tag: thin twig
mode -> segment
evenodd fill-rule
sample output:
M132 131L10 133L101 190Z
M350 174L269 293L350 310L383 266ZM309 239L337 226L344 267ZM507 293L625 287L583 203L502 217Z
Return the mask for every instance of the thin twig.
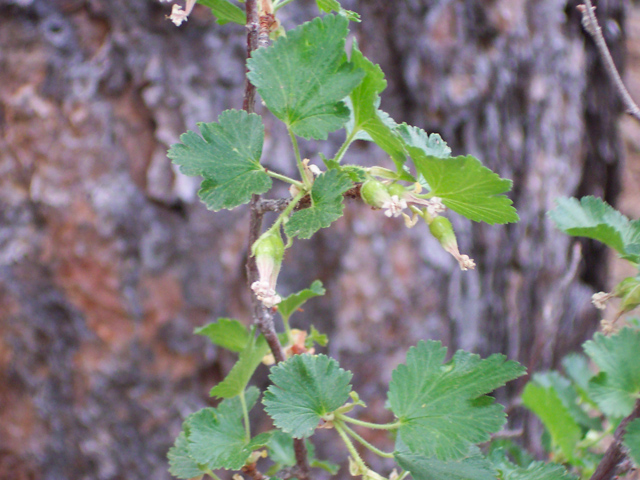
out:
M624 84L614 62L603 35L602 30L594 13L595 7L593 7L591 0L584 0L584 4L578 5L578 9L582 14L582 22L585 29L592 37L603 61L607 72L619 93L626 108L626 112L635 118L636 120L640 121L640 109L631 96Z
M617 428L614 434L614 439L612 443L606 451L604 456L590 480L612 480L617 474L618 466L623 462L626 457L622 443L627 425L633 420L640 417L640 401L639 399L630 415L623 419Z
M257 0L246 0L245 7L247 24L246 22L247 36L247 58L251 57L253 51L258 48L259 16ZM256 88L251 83L245 75L245 92L243 102L243 110L249 113L254 113L255 99Z
M274 327L273 316L270 309L268 309L252 294L252 300L254 315L254 321L265 338L277 363L285 360L285 354ZM266 42L264 29L271 27L269 22L261 22L257 0L246 0L247 36L247 58L251 57L252 53L260 46L268 46L268 30L266 34ZM253 195L250 205L249 249L260 235L265 205L259 195ZM308 452L303 439L294 439L294 449L297 465L297 479L302 480L310 480L310 468L308 462ZM243 108L248 113L254 113L256 88L253 84L246 78ZM255 258L249 255L246 265L247 277L249 285L258 279L258 273ZM259 38L262 38L263 45L260 45Z

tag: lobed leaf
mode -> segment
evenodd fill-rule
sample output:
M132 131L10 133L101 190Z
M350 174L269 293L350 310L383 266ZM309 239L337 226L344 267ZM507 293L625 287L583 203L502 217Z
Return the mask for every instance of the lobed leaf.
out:
M596 333L592 339L584 344L584 349L587 354L602 371L589 381L589 395L598 405L605 414L615 417L623 417L629 415L633 409L636 401L640 396L640 362L635 360L640 350L640 331L628 327L609 337Z
M408 351L406 364L399 365L393 373L388 396L389 407L402 423L399 429L399 437L411 452L444 460L456 459L466 455L471 444L489 440L491 433L499 430L506 421L502 405L493 404L493 399L484 395L525 373L524 367L513 361L506 361L504 356L495 354L483 360L479 356L459 350L448 363L444 363L447 349L438 342L431 341L427 342L422 341Z
M304 24L276 40L271 47L258 49L248 61L248 78L256 87L268 109L297 135L306 139L327 139L328 133L340 129L349 118L349 111L342 100L361 82L364 74L347 61L344 49L348 28L348 20L341 16L328 15Z
M348 176L336 170L330 170L316 177L310 193L311 201L311 207L293 213L286 224L284 230L287 236L292 237L297 236L302 239L308 239L319 229L327 227L341 216L344 208L342 195L353 185Z
M190 130L179 137L182 143L173 145L167 155L176 164L180 166L180 171L186 175L203 177L199 196L209 210L231 209L249 202L253 194L266 193L273 183L259 162L262 150L264 135L264 128L260 116L236 110L226 110L220 114L217 123L198 123L202 136Z
M247 328L238 320L226 318L219 318L217 321L195 329L194 334L206 336L213 344L237 353L243 351L249 342L251 337Z
M483 166L479 160L472 156L463 156L448 158L439 158L425 154L424 148L407 146L407 150L412 158L417 170L424 178L431 189L430 193L435 196L440 197L445 205L452 210L474 221L481 221L491 224L500 224L516 222L519 218L511 200L503 194L509 191L512 184L511 180L500 178L498 174Z
M420 128L403 123L396 128L396 132L400 135L406 146L420 149L425 155L442 159L451 158L451 149L439 134L432 133L430 135Z
M266 411L273 420L276 426L292 436L298 438L308 437L313 433L322 417L343 405L349 399L351 373L340 368L337 361L324 355L315 355L303 354L294 356L272 368L270 378L273 383L265 393L263 401Z
M245 463L251 452L267 444L270 437L269 433L259 435L251 439L247 439L245 429L242 421L243 415L240 399L236 397L222 402L217 408L206 408L199 411L189 417L187 422L188 430L187 434L188 452L195 462L209 469L224 469L239 470ZM257 388L253 387L248 389L245 395L248 410L254 406L260 393Z
M557 200L557 208L549 213L558 228L569 235L591 238L599 241L614 249L624 258L636 263L640 263L640 221L631 221L626 217L609 205L601 200L592 196L587 196L580 200L573 198L563 198Z

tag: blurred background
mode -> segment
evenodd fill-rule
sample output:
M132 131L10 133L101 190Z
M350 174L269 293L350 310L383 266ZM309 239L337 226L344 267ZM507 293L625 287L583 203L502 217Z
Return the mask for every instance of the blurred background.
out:
M240 25L216 25L208 9L197 5L188 22L178 29L165 18L171 7L156 0L0 0L0 479L168 479L166 454L187 414L212 403L207 391L230 370L235 357L192 335L193 328L226 316L250 323L250 306L245 274L248 208L213 214L196 200L198 181L175 174L165 150L199 121L214 121L224 109L242 107L245 33ZM453 351L461 347L485 355L499 351L537 371L556 366L564 354L576 350L596 328L601 315L590 305L590 296L624 274L606 251L586 241L578 252L572 240L555 230L546 214L559 196L598 195L636 219L640 216L640 127L625 117L591 42L582 30L575 0L343 0L343 7L361 12L363 23L351 25L363 52L382 67L389 83L381 106L395 118L441 134L456 154L472 154L515 184L511 195L522 221L506 226L477 225L452 216L462 250L477 261L476 271L462 272L422 225L408 231L400 219L391 219L351 200L341 221L288 251L278 288L283 296L322 279L328 295L309 302L292 320L295 327L313 324L331 338L327 351L354 373L354 387L370 407L364 419L387 421L384 393L392 371L418 339L439 339ZM633 94L640 97L640 6L623 0L599 0L596 9L607 40ZM263 163L271 169L294 175L293 157L283 130L268 116ZM497 394L512 414L512 428L522 428L521 442L537 447L540 430L516 403L525 378ZM318 15L314 0L298 0L281 10L280 19L287 29ZM365 165L390 165L381 151L364 144L352 147L347 160ZM303 143L303 151L318 165L318 151L331 156L343 139L339 133L324 144ZM345 457L329 431L318 440L318 453L340 463ZM261 366L255 382L264 387L266 368ZM264 418L256 416L260 428L269 428ZM282 186L270 195L286 196ZM373 468L388 468L370 458Z

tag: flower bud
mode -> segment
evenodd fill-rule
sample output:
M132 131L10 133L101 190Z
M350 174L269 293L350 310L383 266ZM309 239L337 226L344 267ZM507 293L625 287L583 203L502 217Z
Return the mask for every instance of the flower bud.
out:
M467 255L462 255L459 251L456 237L451 223L446 217L438 216L432 220L429 226L430 231L434 237L438 240L444 249L453 256L458 261L460 268L464 271L475 268L475 262Z
M252 254L256 259L256 263L259 275L259 280L253 283L251 287L259 300L267 307L272 307L281 301L281 297L275 293L275 289L277 280L284 254L284 244L278 230L274 229L266 232L254 243L251 250Z

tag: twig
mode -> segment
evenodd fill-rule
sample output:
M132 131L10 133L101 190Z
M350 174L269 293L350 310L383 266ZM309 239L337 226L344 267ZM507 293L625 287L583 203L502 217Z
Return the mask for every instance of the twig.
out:
M254 315L254 321L267 341L277 363L285 360L285 354L274 327L273 314L252 294L252 300ZM262 38L265 47L268 42L268 31L265 44L264 33L260 36L262 24L264 29L269 26L266 22L260 22L259 10L257 0L246 0L245 6L247 22L246 27L248 31L247 38L247 58L251 57L253 51L259 47L259 37ZM253 195L250 204L249 249L260 235L264 210L264 204L259 195ZM294 449L297 465L297 479L302 480L310 480L310 472L307 449L303 439L294 439ZM243 108L247 113L254 113L256 87L246 78ZM247 277L249 285L258 279L258 273L255 258L249 255L246 264Z
M617 69L602 33L602 30L594 13L595 7L593 7L591 0L584 0L584 4L578 5L578 9L582 14L582 22L585 29L592 37L604 62L606 71L619 93L626 108L626 112L640 122L640 109L633 99L625 86Z
M246 22L247 36L247 58L251 57L252 52L258 48L259 20L259 16L257 0L246 0L245 6L247 23ZM249 113L254 113L255 99L256 88L251 83L245 75L245 92L243 102L243 110Z
M627 425L633 420L640 417L640 400L638 400L635 405L634 409L629 416L623 419L617 428L614 434L614 439L612 443L606 451L604 456L590 480L612 480L617 474L617 469L626 457L622 444L623 438Z

